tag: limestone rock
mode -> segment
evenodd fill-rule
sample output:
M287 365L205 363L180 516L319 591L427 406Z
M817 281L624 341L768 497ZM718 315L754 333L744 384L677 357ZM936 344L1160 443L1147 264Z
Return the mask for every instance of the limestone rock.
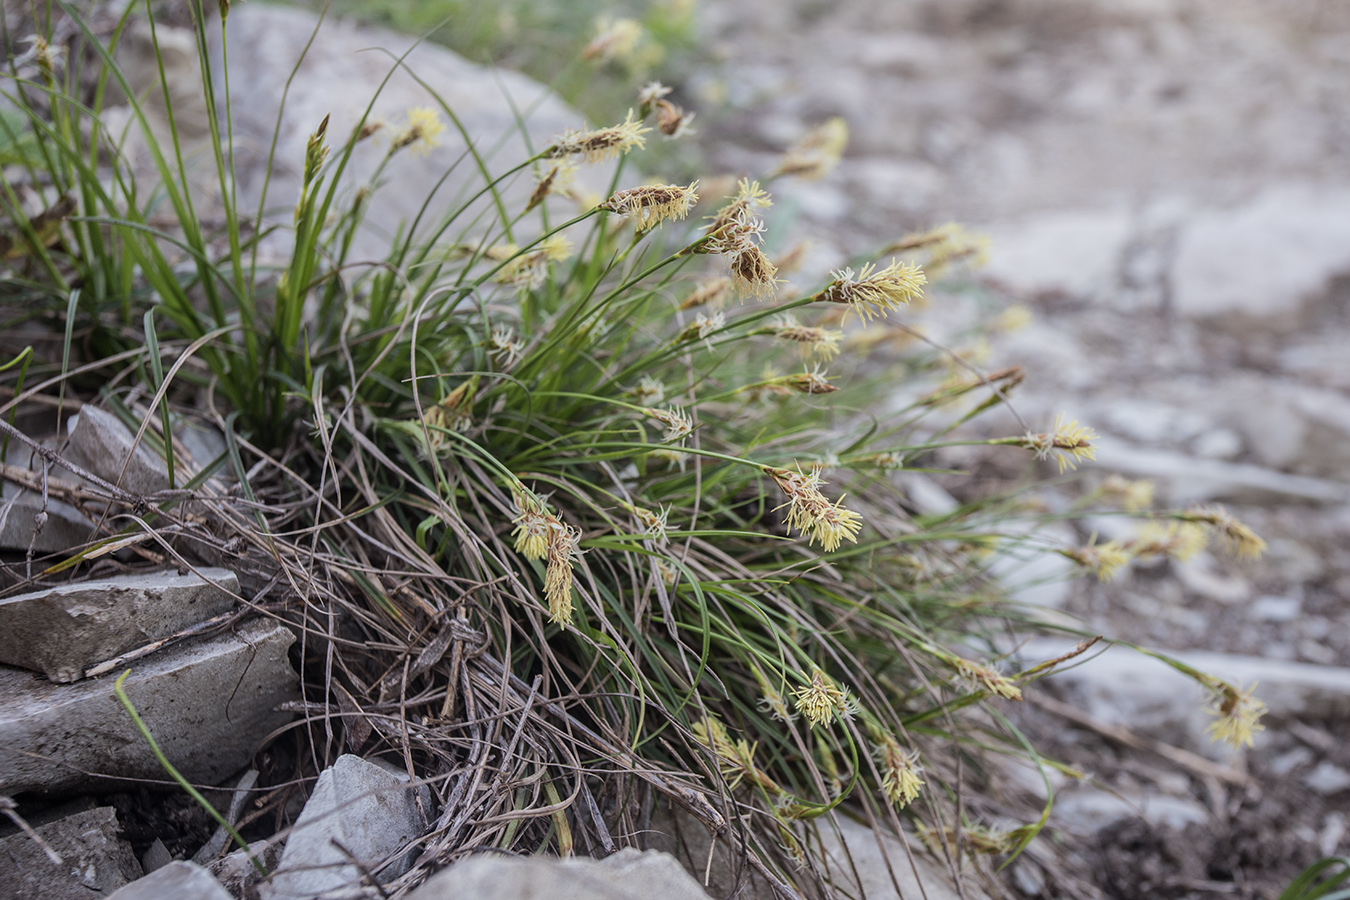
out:
M1183 317L1213 321L1230 328L1245 322L1285 331L1298 327L1308 302L1326 293L1335 277L1350 273L1350 190L1309 185L1281 185L1267 189L1237 209L1215 211L1194 219L1181 235L1174 272L1174 310Z
M646 900L657 897L667 900L706 900L707 896L695 881L670 854L626 848L602 860L582 859L511 858L485 855L469 858L436 875L410 896L409 900L583 900Z
M112 413L86 404L69 422L70 439L65 451L66 458L97 476L134 494L147 495L168 489L170 485L167 466L162 458L158 457L143 440L135 443L135 434Z
M124 686L129 698L171 762L192 782L214 784L247 765L258 741L290 718L273 710L279 703L298 698L297 679L286 653L295 636L284 626L258 619L227 633L166 649L133 664ZM162 779L167 777L113 693L114 674L62 686L10 667L0 667L0 790L12 793L43 789L68 790L108 777Z
M202 569L199 574L168 571L120 576L104 580L64 585L0 600L0 663L43 672L53 682L72 682L83 677L84 668L173 633L230 609L240 586L234 574L224 569Z
M233 900L230 894L203 868L193 863L182 861L176 861L158 869L152 873L116 891L108 900Z
M329 144L336 147L348 138L373 100L367 123L384 122L382 130L356 145L343 180L350 192L365 184L389 151L391 137L406 125L408 109L422 106L440 111L442 99L458 118L493 172L498 174L524 161L564 129L583 127L582 119L547 88L518 73L474 65L442 47L424 41L396 62L416 42L413 37L329 17L320 25L318 17L306 10L245 3L232 8L227 27L234 128L235 164L241 203L255 208L266 177L266 157L277 122L282 90L306 43L314 36L308 53L294 74L276 142L266 206L287 226L299 192L308 138L327 115ZM448 122L438 146L422 159L405 150L380 174L380 185L368 201L365 220L349 259L382 258L389 251L389 236L427 203L424 224L459 206L485 185L454 126ZM502 186L505 206L513 214L523 209L534 184L528 172ZM613 169L604 165L579 173L585 184L602 191ZM528 145L516 119L517 111L527 117ZM475 213L470 211L452 233L468 226ZM486 199L472 209L487 209Z
M322 894L327 899L364 896L361 890L361 870L351 863L347 854L333 844L337 841L382 881L388 881L406 871L412 859L397 852L425 829L425 817L431 810L420 810L416 789L407 787L406 775L401 778L381 766L352 755L344 755L321 774L289 836L281 861L270 883L260 887L262 900L297 900Z
M62 861L56 864L28 835L21 833L0 840L0 900L87 900L104 895L141 876L141 870L128 843L119 835L120 825L112 807L101 807L68 816L34 829Z

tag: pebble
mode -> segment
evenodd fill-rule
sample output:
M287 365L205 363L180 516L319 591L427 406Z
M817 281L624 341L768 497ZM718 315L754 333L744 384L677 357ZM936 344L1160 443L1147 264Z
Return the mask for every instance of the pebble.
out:
M1303 776L1302 782L1310 789L1321 796L1328 797L1350 788L1350 772L1326 760L1324 760Z

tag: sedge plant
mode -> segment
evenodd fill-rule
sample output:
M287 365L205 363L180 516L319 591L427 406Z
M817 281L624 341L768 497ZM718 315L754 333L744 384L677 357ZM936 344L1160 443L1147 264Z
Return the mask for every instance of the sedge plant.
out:
M178 490L150 498L102 495L104 517L121 529L150 536L144 556L165 563L223 562L256 579L259 604L300 629L305 687L296 722L301 774L313 775L345 748L394 758L437 792L409 882L471 849L602 853L641 838L655 806L671 802L734 847L783 895L827 895L842 873L830 869L820 836L840 814L919 834L954 869L971 854L1014 855L1046 824L1049 806L1020 827L997 829L978 780L999 751L1041 761L1007 713L1067 656L1019 671L1005 660L998 634L1037 627L1031 615L1008 604L994 565L1004 554L1061 553L1104 579L1137 557L1185 558L1216 533L1241 553L1260 552L1260 539L1220 508L1153 513L1139 486L1106 482L1073 511L1080 516L1113 505L1146 521L1137 539L1063 548L1036 536L1043 512L1021 492L925 512L904 493L907 475L941 470L944 447L975 445L1054 461L1062 474L1094 458L1097 435L1073 420L986 437L970 424L990 409L1007 408L1021 372L983 373L916 339L904 320L935 272L977 255L979 245L956 227L903 236L813 285L789 286L790 259L766 249L775 179L818 177L838 161L848 130L839 119L810 134L760 179L647 184L630 163L659 135L679 138L681 110L649 83L611 126L556 134L534 155L495 172L450 107L431 101L377 139L365 120L339 133L328 119L313 124L291 218L275 223L235 200L228 105L205 77L217 181L210 233L175 138L161 146L114 59L114 44L145 7L134 5L106 36L74 17L78 53L10 62L5 94L24 117L3 126L37 206L7 181L1 200L11 247L0 282L10 321L58 322L62 363L18 360L0 373L25 373L2 414L63 388L116 400L168 461L178 421L204 417L224 434L226 453L184 466ZM379 176L351 185L347 166L359 141L386 140L385 165L409 165L450 123L463 136L479 178L462 203L424 208L377 265L347 258ZM120 85L153 152L154 184L141 184L102 124L101 98L112 83ZM1262 708L1249 691L1188 670L1215 700L1216 738L1248 744ZM578 167L614 165L609 193L583 204L569 182ZM290 256L274 266L259 259L258 234L289 231ZM193 5L204 73L208 29L224 27L219 16ZM48 566L52 578L85 556Z

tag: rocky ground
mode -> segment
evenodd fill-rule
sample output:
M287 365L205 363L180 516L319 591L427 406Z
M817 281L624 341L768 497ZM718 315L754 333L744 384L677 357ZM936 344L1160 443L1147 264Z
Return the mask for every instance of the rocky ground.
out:
M1246 685L1257 680L1271 713L1252 750L1231 755L1206 740L1199 692L1164 666L1117 649L1030 692L1018 721L1047 752L1091 777L1086 785L1055 775L1050 852L1031 852L1007 870L1007 891L1025 897L1195 898L1272 896L1308 861L1350 849L1350 325L1350 11L1331 0L926 0L829 4L808 0L706 0L700 24L718 61L677 87L677 100L699 109L700 146L715 170L760 173L808 127L839 114L854 135L844 162L824 181L776 183L780 249L807 235L816 241L802 278L841 264L855 251L952 218L992 236L989 266L937 291L918 321L934 336L964 348L962 330L979 316L1022 303L1034 313L1026 328L992 335L983 365L1022 364L1030 376L1015 397L1020 414L1038 425L1064 409L1101 433L1099 462L1045 498L1063 505L1111 472L1155 481L1160 506L1222 501L1270 543L1262 560L1237 562L1215 550L1186 563L1134 568L1112 582L1025 583L1017 597L1052 618L1171 651ZM174 808L133 790L72 810L78 835L106 834L108 851L83 869L84 889L107 890L171 857L190 857L216 828L189 802ZM425 811L397 774L343 756L313 803L364 792L391 801L411 829ZM72 639L59 642L39 667L58 683L192 623L140 622L132 639L70 657ZM950 456L991 488L1020 475L1023 458L993 451ZM41 552L58 551L87 537L87 522L54 500ZM1008 808L1036 809L1046 790L1040 773L1011 767L1002 780ZM245 768L247 754L218 740L197 781ZM20 766L6 776L29 791L73 777L69 770ZM39 846L18 834L5 839L18 871L41 864ZM0 518L0 540L24 552L32 530L19 515ZM243 684L260 648L285 636L248 633L248 664L215 678ZM299 811L299 798L268 795L244 819ZM325 842L294 868L346 864ZM293 676L281 647L265 680L286 688ZM1048 641L1019 649L1027 659L1047 659L1072 643ZM74 706L61 741L77 743L90 716ZM371 853L392 854L404 835L396 830L370 838ZM247 881L247 861L236 854L217 876ZM175 681L170 656L136 668ZM20 729L15 687L0 728ZM34 649L10 622L11 656ZM1090 523L1105 539L1121 532L1120 518ZM1090 534L1050 530L1046 539L1081 544ZM145 754L127 764L143 778L158 772ZM228 789L213 798L222 809L247 788ZM47 688L79 700L80 682ZM224 667L240 645L217 640ZM420 190L415 172L390 192ZM304 122L282 139L304 142ZM114 741L144 749L129 732ZM75 856L53 832L52 848Z
M1066 410L1101 433L1099 460L1086 484L1110 471L1155 481L1161 506L1221 501L1265 536L1271 548L1258 563L1207 553L1187 564L1134 570L1106 585L1087 579L1023 594L1103 633L1173 651L1222 651L1239 679L1318 677L1350 662L1350 109L1350 18L1344 5L1314 0L1283 2L986 0L838 4L737 0L708 4L705 24L725 62L690 88L729 107L703 120L710 157L730 170L761 171L776 152L828 116L846 116L853 140L837 172L818 183L778 186L777 196L817 242L813 260L821 267L843 264L851 251L954 218L992 237L990 265L970 283L939 292L922 320L933 335L955 337L975 313L1023 303L1035 313L1031 326L994 338L985 364L1025 366L1017 407L1033 423ZM1343 703L1284 707L1270 695L1269 727L1245 755L1216 754L1193 717L1199 698L1139 661L1094 677L1091 665L1066 677L1059 693L1093 718L1212 757L1249 780L1226 782L1130 749L1039 707L1028 712L1026 726L1117 793L1119 802L1083 799L1067 786L1051 823L1073 837L1077 884L1014 867L1015 883L1030 897L1069 889L1111 897L1272 896L1303 863L1345 850L1350 786ZM995 483L1020 462L989 452L952 458ZM1120 519L1092 523L1106 539L1122 532Z

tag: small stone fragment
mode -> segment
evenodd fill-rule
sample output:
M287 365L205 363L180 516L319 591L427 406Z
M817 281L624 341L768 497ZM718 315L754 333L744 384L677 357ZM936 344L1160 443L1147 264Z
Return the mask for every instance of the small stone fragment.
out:
M111 413L86 404L69 422L70 439L64 454L68 460L95 475L133 494L144 495L154 494L170 487L168 469L164 460L151 451L144 441L135 443L135 434Z
M259 895L266 900L297 900L321 894L328 899L364 896L361 890L362 872L334 842L340 845L383 883L405 872L412 859L399 851L426 828L414 789L407 786L407 779L353 755L344 755L321 774L289 836L280 864L270 883L262 886Z
M409 896L409 900L459 900L470 897L476 900L518 900L529 897L546 897L550 900L644 900L658 896L664 900L705 900L708 896L673 856L663 852L626 848L602 860L578 858L558 859L478 856L465 860L438 874Z
M203 868L193 863L182 861L172 862L150 874L121 888L111 895L107 900L233 900L229 893Z
M141 869L129 844L119 836L120 826L114 808L100 807L66 817L36 828L36 832L63 860L59 864L52 861L44 850L26 834L15 834L0 841L0 900L86 900L111 892L141 876Z

